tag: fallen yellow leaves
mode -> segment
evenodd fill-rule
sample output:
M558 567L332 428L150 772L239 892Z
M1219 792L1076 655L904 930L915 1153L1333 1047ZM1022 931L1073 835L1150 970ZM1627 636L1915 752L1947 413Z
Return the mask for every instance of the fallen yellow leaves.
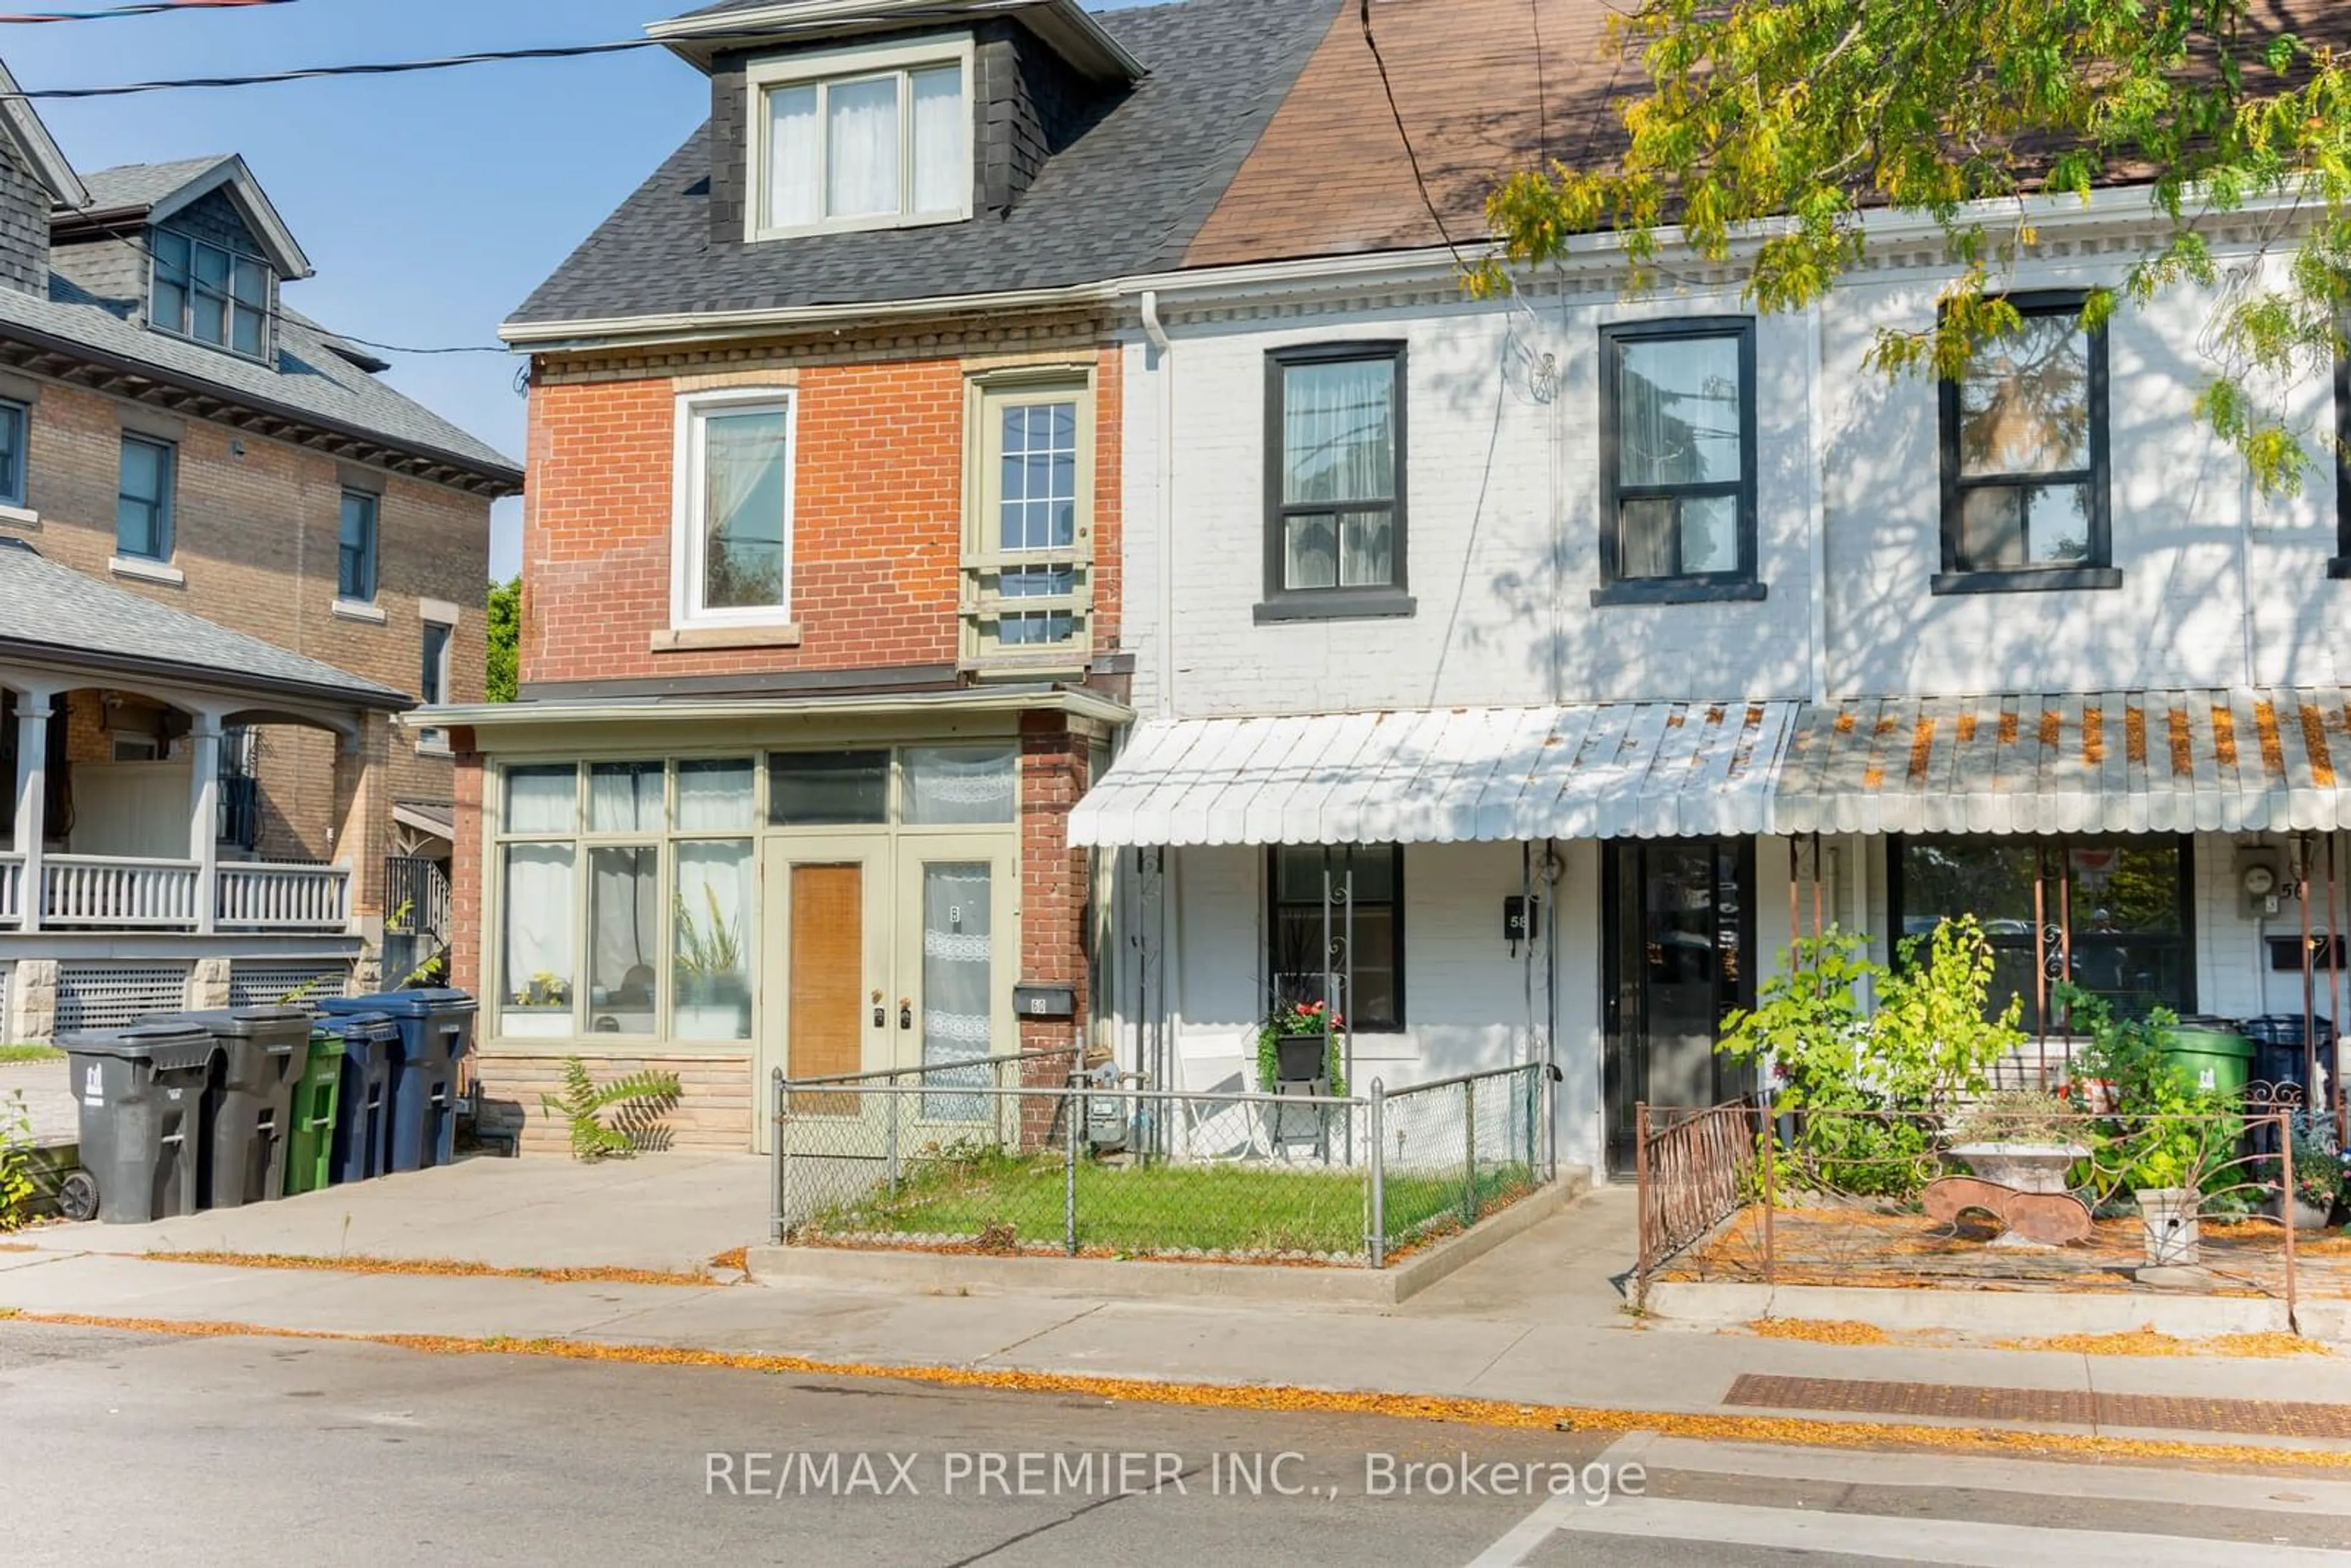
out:
M1751 1321L1745 1326L1759 1337L1843 1345L1876 1345L1890 1343L1887 1332L1875 1324L1855 1321L1769 1318Z
M2078 1434L1740 1415L1719 1415L1528 1404L1454 1396L1343 1392L1268 1385L1222 1385L1092 1375L828 1362L796 1355L736 1353L548 1339L466 1338L277 1329L234 1322L196 1322L26 1312L17 1322L201 1338L249 1337L369 1343L439 1355L510 1354L594 1363L697 1367L769 1374L918 1382L941 1386L1065 1396L1170 1406L1289 1414L1337 1414L1501 1428L1612 1433L1647 1432L1706 1441L1761 1443L1884 1451L1891 1448L2106 1459L2154 1459L2197 1466L2351 1469L2351 1449L2273 1448L2249 1444L2116 1438Z
M2099 1334L2073 1334L1997 1342L1996 1349L2042 1351L2093 1355L2154 1356L2212 1356L2267 1358L2332 1354L2331 1349L2320 1342L2283 1332L2247 1333L2193 1339L2172 1336L2144 1326L2134 1331Z
M747 1272L747 1247L738 1247L713 1256L708 1266L713 1270L721 1271Z
M523 1279L551 1284L608 1283L668 1286L713 1287L725 1283L704 1272L604 1268L541 1268L507 1267L461 1260L402 1260L359 1256L331 1257L283 1254L256 1254L198 1250L194 1251L152 1251L142 1255L145 1260L256 1269L435 1277L481 1277Z

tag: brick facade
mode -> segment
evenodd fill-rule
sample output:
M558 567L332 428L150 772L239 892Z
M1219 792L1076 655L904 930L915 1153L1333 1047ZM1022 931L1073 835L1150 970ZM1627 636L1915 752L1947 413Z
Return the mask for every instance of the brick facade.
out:
M477 496L374 469L356 470L322 453L51 381L10 374L0 391L29 407L26 507L33 520L0 513L0 535L22 538L51 561L412 694L421 687L423 600L461 607L451 657L451 701L479 701L486 654L485 580L489 501ZM382 859L392 849L393 800L450 800L454 781L451 759L419 750L413 732L374 716L354 756L328 732L286 724L261 727L256 754L262 815L256 852L268 856L350 861L358 873L357 907L371 914L379 907ZM172 566L186 580L173 585L112 571L122 434L127 430L171 441L175 450ZM335 612L340 498L346 485L380 491L378 623ZM73 757L87 762L109 756L94 705L74 704ZM382 762L361 789L361 757Z

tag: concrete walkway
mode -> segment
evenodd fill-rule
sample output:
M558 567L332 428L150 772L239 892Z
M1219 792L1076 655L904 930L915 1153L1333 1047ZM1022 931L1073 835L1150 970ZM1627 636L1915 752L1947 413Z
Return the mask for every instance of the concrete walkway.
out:
M341 1186L275 1202L128 1227L95 1223L36 1228L15 1239L46 1253L139 1255L192 1251L475 1262L507 1268L700 1270L716 1256L764 1238L768 1208L768 1163L751 1155L666 1153L587 1166L559 1157L467 1157L452 1166Z
M0 1249L0 1311L355 1333L545 1339L803 1357L828 1364L1097 1375L1225 1385L1263 1385L1697 1414L1773 1415L1729 1397L1744 1374L1942 1385L1961 1396L1979 1388L2351 1405L2351 1356L2257 1360L2106 1357L1972 1348L1855 1347L1642 1326L1618 1312L1611 1265L1625 1258L1628 1195L1604 1190L1394 1311L1100 1300L1019 1292L932 1294L801 1284L684 1286L304 1271L164 1262L135 1255L152 1246L209 1247L225 1239L267 1243L254 1249L332 1254L350 1214L350 1251L475 1258L507 1264L631 1258L641 1267L691 1267L756 1229L761 1163L672 1155L617 1166L577 1167L561 1161L485 1161L287 1203L143 1228L56 1228L32 1233L30 1250ZM2191 1429L2136 1430L1973 1414L1904 1416L1907 1423L2196 1440ZM2204 1440L2274 1447L2342 1447L2314 1439L2222 1428ZM1823 1420L1873 1417L1810 1406L1783 1413ZM641 1235L659 1213L674 1215L670 1236ZM625 1242L609 1217L633 1215Z
M47 1147L75 1144L78 1138L78 1104L72 1093L66 1060L29 1062L0 1063L0 1103L5 1103L13 1094L22 1093L33 1124L33 1142L37 1146Z

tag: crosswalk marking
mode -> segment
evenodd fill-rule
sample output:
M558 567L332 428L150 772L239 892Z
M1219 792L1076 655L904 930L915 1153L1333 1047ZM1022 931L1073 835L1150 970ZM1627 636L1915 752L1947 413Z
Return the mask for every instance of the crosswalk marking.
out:
M1620 1536L1845 1554L1889 1561L2005 1568L2027 1562L2064 1562L2074 1568L2280 1568L2345 1562L2343 1554L2324 1549L2199 1537L1661 1498L1619 1494L1597 1507L1578 1495L1549 1499L1470 1562L1468 1568L1518 1568L1556 1534ZM2310 1517L2351 1518L2351 1483L2304 1479L2221 1476L2136 1467L2099 1467L1980 1457L1774 1448L1633 1434L1605 1450L1593 1462L1617 1468L1636 1461L1654 1478L1666 1473L1743 1477L1850 1486L2008 1492L2036 1499L2057 1497L2159 1506L2172 1515L2208 1507Z
M1614 1500L1604 1507L1582 1509L1561 1518L1556 1528L1570 1534L1625 1536L1872 1557L1887 1561L1951 1564L1960 1568L2012 1568L2020 1563L2065 1563L2069 1568L2297 1568L2300 1564L2341 1566L2343 1554L2324 1549L2145 1533L2103 1531L1645 1498Z

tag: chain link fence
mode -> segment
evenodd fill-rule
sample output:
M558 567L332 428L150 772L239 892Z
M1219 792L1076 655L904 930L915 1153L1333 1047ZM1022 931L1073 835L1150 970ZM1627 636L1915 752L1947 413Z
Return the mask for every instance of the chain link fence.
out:
M1164 1259L1377 1268L1533 1192L1549 1176L1545 1069L1526 1065L1368 1097L1164 1092L1128 1080L1071 1073L1065 1051L819 1081L776 1079L773 1238L794 1244L1041 1255Z

